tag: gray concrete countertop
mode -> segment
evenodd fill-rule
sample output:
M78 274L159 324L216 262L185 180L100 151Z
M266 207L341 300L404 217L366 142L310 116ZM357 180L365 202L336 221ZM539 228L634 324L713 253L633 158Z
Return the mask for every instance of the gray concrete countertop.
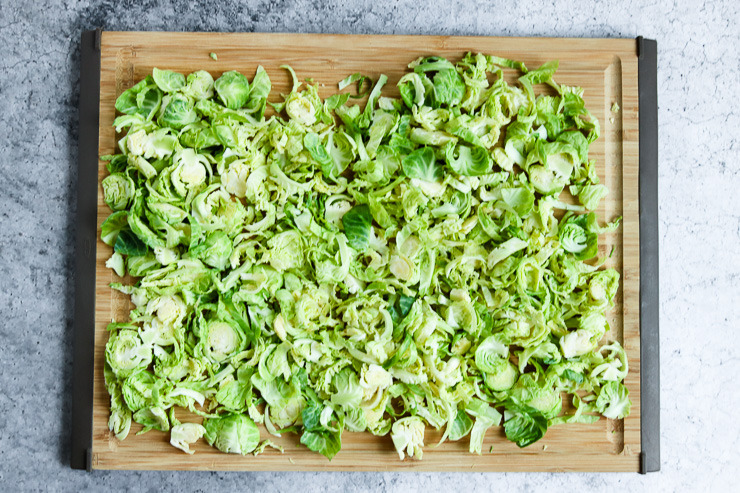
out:
M740 395L735 377L740 373L740 200L739 112L740 12L735 1L610 2L532 1L465 1L459 2L349 1L340 6L305 0L242 2L208 0L147 2L117 1L24 0L1 3L0 20L0 140L0 490L5 491L350 491L685 491L731 491L740 462L738 452ZM78 125L77 119L80 32L98 27L113 30L238 31L597 37L650 37L659 41L660 208L662 472L643 476L635 474L534 474L260 473L82 472L69 469L74 258Z

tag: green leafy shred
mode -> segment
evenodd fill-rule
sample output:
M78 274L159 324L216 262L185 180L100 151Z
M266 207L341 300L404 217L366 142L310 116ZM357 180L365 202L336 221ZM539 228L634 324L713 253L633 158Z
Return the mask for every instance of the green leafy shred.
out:
M135 277L133 284L111 284L134 302L129 322L110 324L104 377L111 400L110 430L123 440L133 423L171 433L171 444L187 453L199 438L228 453L261 453L272 441L260 441L259 422L272 434L301 433L300 443L330 459L340 451L343 430L389 435L400 456L422 459L426 426L445 431L442 440L470 439L470 452L481 454L487 429L500 425L509 439L524 448L543 437L549 426L627 416L631 403L624 382L629 367L624 349L610 338L606 312L614 305L620 274L597 259L599 236L618 228L618 220L601 227L594 211L608 191L599 181L587 151L600 132L599 121L585 108L582 89L555 84L556 61L530 71L520 61L469 53L456 64L438 56L415 60L398 83L399 100L381 94L388 77L353 74L340 82L339 90L356 84L356 94L341 93L322 100L317 85L303 85L289 66L294 85L281 103L269 103L278 114L264 117L272 83L261 66L251 80L234 70L215 79L205 70L185 75L160 68L123 93L116 102L120 154L104 156L110 175L101 182L105 200L112 212L101 226L101 239L114 250L107 264L119 276ZM177 406L204 417L203 424L181 423L173 416ZM572 396L575 414L562 413L561 393ZM518 85L506 84L503 70L520 70ZM365 106L350 104L350 99L367 95ZM578 197L579 206L561 193Z

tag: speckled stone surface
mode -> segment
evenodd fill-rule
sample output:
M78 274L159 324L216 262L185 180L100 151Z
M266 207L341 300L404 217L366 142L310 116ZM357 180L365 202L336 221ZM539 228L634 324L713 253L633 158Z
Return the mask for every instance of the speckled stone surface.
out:
M192 2L111 0L97 3L62 0L3 2L0 11L0 192L0 491L9 491L359 491L735 491L740 460L737 452L740 397L737 381L740 368L740 214L736 192L740 187L739 130L740 12L735 1L591 2L589 7L574 7L571 1L480 1L450 2L348 1L341 7L304 0L245 2L206 0ZM72 342L79 39L81 31L98 27L115 30L233 31L603 37L633 37L639 35L657 39L659 48L661 344L662 472L645 476L634 474L437 474L355 473L349 474L80 472L69 469Z

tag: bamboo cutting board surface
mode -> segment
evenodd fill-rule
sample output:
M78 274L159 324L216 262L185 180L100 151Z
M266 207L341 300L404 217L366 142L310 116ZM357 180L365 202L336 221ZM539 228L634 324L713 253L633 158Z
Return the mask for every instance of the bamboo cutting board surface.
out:
M337 92L337 82L352 73L360 72L376 79L382 72L389 77L383 94L397 97L396 82L406 71L406 64L420 56L441 55L456 63L469 50L523 61L530 69L555 58L561 62L556 77L558 83L584 87L587 107L601 122L602 136L591 146L590 157L596 159L599 176L610 192L598 211L601 221L623 216L622 228L600 240L600 257L614 251L606 265L617 269L622 275L615 308L608 314L611 329L606 338L620 340L628 353L630 370L626 381L632 402L631 415L623 420L602 419L596 423L552 426L542 440L523 450L506 439L501 426L488 429L481 456L468 453L468 438L432 448L442 434L428 427L423 460L399 460L389 436L376 437L368 433L342 433L342 450L330 461L300 445L298 435L288 434L276 439L261 428L261 436L284 446L284 454L269 448L259 457L224 454L200 441L192 447L197 452L190 456L169 445L169 435L155 430L140 436L134 435L141 427L134 422L130 436L120 443L108 430L109 400L103 377L106 325L112 320L128 320L129 298L108 287L117 278L104 264L113 251L100 240L100 225L110 212L104 202L100 182L108 174L103 162L99 162L98 233L96 260L95 343L92 467L98 469L278 470L457 471L639 471L640 435L639 240L638 193L638 66L635 40L404 36L102 32L101 51L99 156L116 152L117 137L112 127L115 97L158 67L186 73L206 69L215 77L228 70L239 70L251 80L258 65L264 66L272 81L271 102L290 92L290 75L279 65L290 64L301 79L310 78L319 83L322 98ZM178 419L196 422L201 420L181 410ZM615 101L621 109L613 114L610 109ZM211 52L218 53L218 62L208 57Z

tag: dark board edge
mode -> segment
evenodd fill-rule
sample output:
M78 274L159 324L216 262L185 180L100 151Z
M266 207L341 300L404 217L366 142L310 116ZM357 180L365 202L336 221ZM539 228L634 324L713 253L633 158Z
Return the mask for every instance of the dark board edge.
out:
M639 208L640 292L641 422L641 443L640 474L660 471L660 391L659 338L659 270L658 193L658 112L657 89L657 42L639 36L637 40L638 62L639 118Z
M75 251L75 313L74 317L73 390L71 433L71 468L91 470L92 443L94 342L96 237L97 233L97 197L100 77L100 46L101 30L82 32L80 45L81 67L79 92L79 135L76 242Z

